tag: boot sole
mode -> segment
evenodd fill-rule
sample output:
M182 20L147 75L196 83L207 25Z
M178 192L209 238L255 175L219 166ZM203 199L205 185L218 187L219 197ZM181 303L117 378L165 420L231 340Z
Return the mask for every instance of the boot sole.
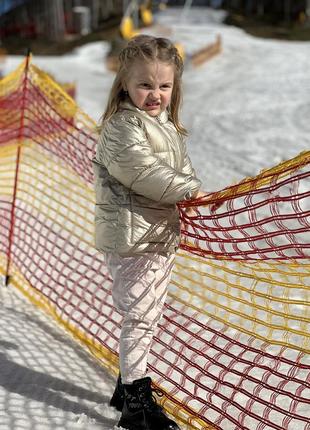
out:
M141 430L141 427L137 428L138 427L133 427L129 428L131 427L114 426L113 430L137 430L135 429Z
M142 426L138 426L132 423L128 424L125 422L119 422L117 426L114 428L117 430L149 430L145 428L147 427Z

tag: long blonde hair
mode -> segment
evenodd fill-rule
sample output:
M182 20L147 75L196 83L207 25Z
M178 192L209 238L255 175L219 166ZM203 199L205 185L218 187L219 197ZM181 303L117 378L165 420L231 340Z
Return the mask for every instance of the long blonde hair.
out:
M149 36L150 35L138 35L129 41L127 45L119 55L119 68L113 83L105 111L101 119L101 123L99 126L99 130L103 128L105 124L111 117L115 113L119 110L120 104L126 98L126 94L123 88L123 83L132 64L135 60L154 61L159 61L174 65L174 81L170 105L167 110L169 118L175 126L178 132L187 136L187 132L180 122L179 117L179 112L182 100L182 92L181 79L183 71L183 62L176 48L171 41L165 38Z

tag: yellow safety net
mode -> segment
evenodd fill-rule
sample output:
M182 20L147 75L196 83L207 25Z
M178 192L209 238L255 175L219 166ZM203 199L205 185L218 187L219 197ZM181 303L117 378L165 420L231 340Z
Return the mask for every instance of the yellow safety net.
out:
M184 429L309 429L309 296L310 274L309 199L310 153L306 152L252 178L196 201L180 203L180 214L183 224L183 237L181 249L178 253L163 319L159 326L150 355L149 368L155 383L167 393L162 402ZM93 220L94 206L93 179L91 164L97 137L94 123L50 77L26 59L15 72L0 81L0 272L17 288L34 303L51 315L87 347L115 375L118 370L118 341L122 316L113 307L110 288L111 282L102 255L95 250L93 240L94 224ZM189 217L184 209L191 204L196 212Z

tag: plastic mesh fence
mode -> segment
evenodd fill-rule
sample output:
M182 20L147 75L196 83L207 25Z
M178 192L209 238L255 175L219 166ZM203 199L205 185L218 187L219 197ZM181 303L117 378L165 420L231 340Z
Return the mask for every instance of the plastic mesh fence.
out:
M310 376L309 350L310 206L310 153L307 152L238 184L194 202L196 214L188 216L180 204L183 227L182 250L178 253L166 306L151 352L149 366L152 378L167 394L164 399L165 406L185 429L309 430ZM118 368L117 351L121 317L113 307L110 290L111 283L103 258L93 247L93 213L94 199L91 160L95 150L96 136L93 123L49 76L26 60L18 69L0 82L0 180L0 271L5 276L9 270L10 282L32 301L48 312L89 348L94 355L115 375ZM215 212L210 212L210 204L219 204Z

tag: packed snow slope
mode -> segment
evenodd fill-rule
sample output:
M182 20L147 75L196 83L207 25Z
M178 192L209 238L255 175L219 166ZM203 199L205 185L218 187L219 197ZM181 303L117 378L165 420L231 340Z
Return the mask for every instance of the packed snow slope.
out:
M310 117L310 42L288 42L256 39L236 28L223 25L221 21L223 14L206 9L193 9L185 13L177 9L169 9L156 16L159 23L174 41L183 43L187 57L220 34L222 38L223 52L204 65L194 69L187 60L184 75L184 99L182 119L189 132L188 149L198 176L203 180L204 189L209 191L218 190L245 177L257 174L261 169L272 166L309 148ZM0 425L1 430L25 430L91 428L111 429L118 415L106 406L115 381L47 318L14 294L6 292L0 303L1 342ZM109 49L107 42L97 42L80 48L68 55L60 57L34 57L33 62L41 68L50 73L60 82L75 82L77 89L77 103L97 122L104 109L114 74L106 69L105 56ZM9 57L4 68L5 75L21 62L22 57ZM92 418L103 423L98 427L90 422Z

